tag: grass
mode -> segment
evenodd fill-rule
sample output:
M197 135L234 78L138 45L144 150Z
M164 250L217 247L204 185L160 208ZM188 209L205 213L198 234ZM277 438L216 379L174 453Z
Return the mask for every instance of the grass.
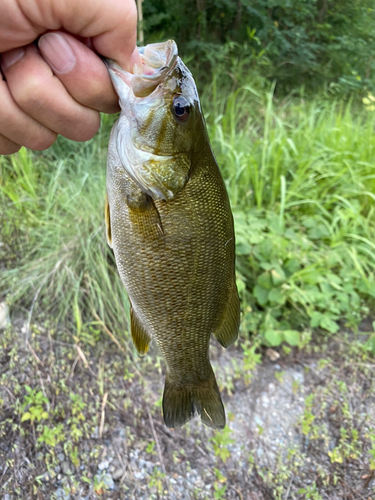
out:
M274 373L283 398L302 402L300 416L293 428L299 441L270 447L261 424L245 444L238 435L240 418L253 419L250 406L243 405L242 416L228 413L228 428L217 433L195 422L171 433L161 422L162 371L159 356L135 357L128 330L129 309L126 296L105 238L104 212L106 147L113 118L104 117L100 133L90 142L77 145L61 138L50 150L40 154L23 150L9 158L0 157L0 300L6 299L12 308L15 325L0 336L0 438L0 488L3 493L61 499L62 491L91 499L113 497L107 472L97 466L110 456L123 477L116 480L116 491L131 498L179 498L179 490L191 487L193 471L199 478L191 492L191 498L238 498L250 490L266 499L299 498L368 498L374 487L375 454L374 387L375 323L355 332L362 318L373 315L375 295L375 167L373 163L375 114L357 105L319 98L307 101L291 97L279 102L271 92L260 94L248 85L223 96L214 86L202 95L211 140L231 198L236 227L237 275L243 310L240 343L224 353L213 343L211 354L227 409L236 407L237 397L257 403L256 389L262 384L256 369L267 352L262 368ZM277 373L267 358L277 360L280 370L300 365L305 369L304 383L283 384L283 372ZM108 342L114 334L121 349ZM283 344L282 349L263 349L261 344L272 347ZM64 460L71 470L64 473ZM28 335L27 350L22 335Z
M213 88L207 88L202 97L212 144L227 185L235 217L237 240L238 283L242 300L243 318L242 331L258 334L260 342L275 346L285 341L291 345L303 345L307 339L300 332L316 327L332 333L338 330L341 321L355 328L361 318L369 314L375 300L375 167L372 161L375 149L375 114L355 105L322 98L311 100L288 98L278 102L273 95L273 89L261 94L248 85L224 95L217 90L214 78ZM0 158L1 262L0 294L14 306L26 308L31 315L41 311L71 326L78 335L92 340L97 329L104 331L103 323L124 341L128 342L128 303L117 273L112 255L105 242L103 210L105 191L106 146L113 117L104 117L101 131L90 143L74 144L61 138L46 153L34 153L23 150L9 158Z

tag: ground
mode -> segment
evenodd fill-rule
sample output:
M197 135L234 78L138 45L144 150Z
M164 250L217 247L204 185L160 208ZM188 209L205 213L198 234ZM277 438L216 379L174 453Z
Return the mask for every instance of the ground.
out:
M248 340L242 339L226 351L213 340L211 355L226 409L228 424L224 431L214 431L202 425L198 417L181 429L167 429L163 423L160 404L163 387L163 365L154 345L149 355L139 358L130 343L114 343L113 333L103 331L92 344L78 342L70 332L43 321L29 325L27 318L17 317L0 335L0 497L5 500L26 499L145 499L155 498L178 499L234 499L247 500L290 499L375 499L375 390L373 376L375 363L363 346L364 335L371 330L371 321L364 322L358 334L344 330L327 340L316 333L305 349L254 350Z

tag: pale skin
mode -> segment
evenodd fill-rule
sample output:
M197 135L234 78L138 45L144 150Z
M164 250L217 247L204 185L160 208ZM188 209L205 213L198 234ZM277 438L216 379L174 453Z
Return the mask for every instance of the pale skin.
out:
M0 155L7 155L16 152L23 146L36 150L44 150L51 146L59 134L76 141L84 141L94 137L100 125L100 112L111 113L118 111L118 99L113 88L105 65L97 54L116 60L123 67L130 72L135 63L140 64L139 56L136 46L136 34L137 14L134 0L1 0L0 9Z

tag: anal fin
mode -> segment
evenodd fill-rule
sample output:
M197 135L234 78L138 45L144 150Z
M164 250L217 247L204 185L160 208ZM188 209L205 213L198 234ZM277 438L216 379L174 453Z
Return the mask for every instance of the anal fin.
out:
M140 355L144 355L147 353L151 339L150 335L146 332L135 312L132 306L131 308L131 333L134 344L137 350Z
M238 337L238 333L240 322L240 303L237 288L234 281L232 288L228 298L227 304L221 318L219 325L213 333L221 345L226 348L236 341Z

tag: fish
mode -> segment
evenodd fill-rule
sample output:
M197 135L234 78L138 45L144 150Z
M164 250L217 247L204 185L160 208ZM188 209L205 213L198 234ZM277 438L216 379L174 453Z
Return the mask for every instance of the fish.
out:
M235 276L235 239L233 219L229 199L223 179L211 148L196 86L192 75L179 56L176 42L171 40L139 48L142 66L134 66L133 73L125 71L114 61L106 60L112 83L119 98L120 115L111 132L108 148L105 215L108 244L113 250L118 271L130 301L131 336L139 355L147 353L150 341L154 338L166 364L165 384L162 405L164 421L168 428L180 427L199 414L203 423L214 429L225 428L225 411L209 357L210 338L213 334L225 349L237 339L240 319L240 305Z

